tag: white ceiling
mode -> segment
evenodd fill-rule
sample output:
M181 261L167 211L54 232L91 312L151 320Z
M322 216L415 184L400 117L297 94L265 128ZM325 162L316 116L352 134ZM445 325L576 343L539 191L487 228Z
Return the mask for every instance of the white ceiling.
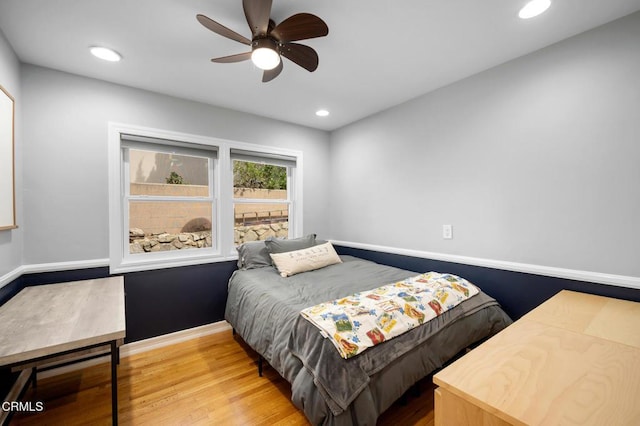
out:
M329 26L329 36L302 42L318 51L321 62L316 72L310 73L285 59L283 73L270 83L261 83L262 72L248 62L229 64L210 63L210 58L248 51L248 47L210 32L196 21L196 14L201 13L250 38L240 0L0 0L0 28L22 62L29 63L326 130L332 130L461 79L631 13L640 10L640 0L556 0L545 14L527 21L518 19L517 13L525 0L274 0L271 17L278 23L294 13L307 12L320 16ZM89 55L89 45L103 45L119 51L125 59L118 63L105 63ZM313 113L321 107L331 111L330 117L320 118Z

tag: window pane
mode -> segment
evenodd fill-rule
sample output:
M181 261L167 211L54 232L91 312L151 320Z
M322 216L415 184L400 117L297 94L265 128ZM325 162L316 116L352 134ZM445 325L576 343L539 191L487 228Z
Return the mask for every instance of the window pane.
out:
M268 164L261 164L247 161L233 160L234 186L234 198L239 199L276 199L285 200L288 198L287 193L287 167Z
M289 202L281 202L288 200L287 181L287 167L270 164L265 164L240 160L233 160L234 198L239 201L234 204L234 241L236 245L249 241L264 240L271 236L282 238L288 237L289 213ZM273 204L269 202L253 203L246 200L274 200Z
M130 177L130 195L205 197L209 196L209 158L194 156L143 150L129 149Z
M211 202L161 201L129 201L129 253L138 253L212 247L212 226L211 222L213 206Z
M236 245L249 241L264 240L271 236L280 238L284 238L288 237L289 211L289 203L236 203L234 206L235 223L234 228L234 241Z

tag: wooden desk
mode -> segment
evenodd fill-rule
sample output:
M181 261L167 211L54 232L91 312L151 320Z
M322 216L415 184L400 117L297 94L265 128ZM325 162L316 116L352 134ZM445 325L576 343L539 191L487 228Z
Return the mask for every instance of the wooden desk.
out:
M562 291L486 342L435 375L433 380L437 386L435 398L435 425L593 425L640 425L640 303L620 300L569 291Z
M117 425L117 377L116 366L119 361L119 346L126 335L124 303L124 286L122 277L108 278L38 286L26 287L0 308L0 366L7 366L16 369L31 369L34 380L37 367L42 364L58 360L64 360L77 353L88 353L109 346L111 358L112 415L113 425Z

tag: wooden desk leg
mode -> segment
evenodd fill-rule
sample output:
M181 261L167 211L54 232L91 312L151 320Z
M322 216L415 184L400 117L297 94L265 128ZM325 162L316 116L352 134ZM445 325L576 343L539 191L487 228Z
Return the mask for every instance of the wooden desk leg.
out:
M111 379L112 401L112 425L115 426L118 424L118 407L117 384L117 374L118 352L118 348L115 341L111 341Z

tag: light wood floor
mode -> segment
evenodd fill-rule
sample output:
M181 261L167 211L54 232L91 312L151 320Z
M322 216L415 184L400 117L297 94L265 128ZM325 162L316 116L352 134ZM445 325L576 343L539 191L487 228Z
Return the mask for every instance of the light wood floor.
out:
M233 336L230 330L178 344L122 358L118 370L119 422L124 425L308 425L305 416L291 402L290 385L269 366L265 366L263 378L258 376L256 367L258 356L238 336ZM34 414L20 414L13 417L10 425L108 425L111 421L110 364L103 364L40 380L36 390L29 389L21 401L44 401L45 412ZM379 419L378 425L433 425L433 385L429 377L415 385L419 392L409 391L404 404L397 402Z

